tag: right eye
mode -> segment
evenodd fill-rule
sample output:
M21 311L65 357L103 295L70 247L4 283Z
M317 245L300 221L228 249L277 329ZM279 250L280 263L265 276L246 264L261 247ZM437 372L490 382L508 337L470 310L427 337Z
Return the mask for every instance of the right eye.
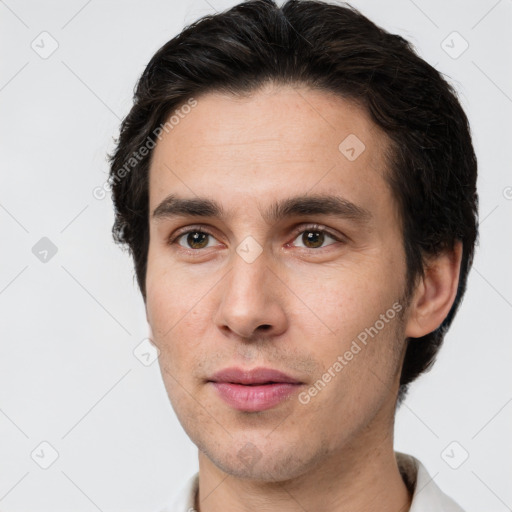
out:
M215 244L211 245L210 242L212 242L214 238L211 234L202 230L194 229L190 229L186 231L183 231L169 243L177 243L182 247L189 250L196 250L203 249L214 246Z

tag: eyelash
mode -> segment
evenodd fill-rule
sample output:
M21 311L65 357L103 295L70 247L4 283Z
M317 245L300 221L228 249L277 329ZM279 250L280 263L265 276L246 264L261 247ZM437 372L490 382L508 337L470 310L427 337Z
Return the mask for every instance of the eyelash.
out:
M292 241L296 239L299 234L306 232L312 232L325 234L331 237L337 242L344 242L341 236L335 234L323 226L316 224L312 224L308 225L302 225L294 230L292 236L293 236ZM171 245L176 244L179 239L184 235L191 233L203 233L215 238L215 235L209 231L208 227L201 225L192 226L169 237L168 244ZM201 249L191 249L181 246L180 248L190 253L197 253L201 252ZM324 247L309 250L318 252L319 249L326 249ZM299 249L309 249L304 246ZM328 245L334 245L333 243Z

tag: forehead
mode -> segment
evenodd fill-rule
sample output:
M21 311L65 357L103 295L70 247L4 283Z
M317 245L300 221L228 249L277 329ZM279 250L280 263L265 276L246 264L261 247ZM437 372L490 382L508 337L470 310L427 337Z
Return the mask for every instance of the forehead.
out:
M342 192L347 199L370 204L380 194L379 200L390 200L389 190L385 182L387 138L362 107L333 93L301 87L268 85L249 95L239 96L214 92L195 97L196 106L175 117L171 129L163 133L153 152L150 170L150 211L154 210L160 201L171 193L187 197L213 195L234 206L250 196L273 201L279 193L283 196Z

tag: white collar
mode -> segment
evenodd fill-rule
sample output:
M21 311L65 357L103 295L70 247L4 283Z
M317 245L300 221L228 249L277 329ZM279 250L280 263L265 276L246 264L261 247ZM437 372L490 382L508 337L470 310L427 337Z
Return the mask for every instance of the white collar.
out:
M465 512L458 504L445 494L441 490L430 476L421 462L413 456L399 452L395 452L395 454L400 471L405 482L413 493L412 501L409 512L431 512L434 510L437 512ZM187 482L174 502L154 512L194 512L195 497L198 489L198 473L195 473Z
M464 512L462 508L453 500L443 492L430 476L424 465L417 459L411 455L406 454L399 452L395 452L395 454L402 477L413 493L411 505L409 512L430 512L434 510L437 512Z

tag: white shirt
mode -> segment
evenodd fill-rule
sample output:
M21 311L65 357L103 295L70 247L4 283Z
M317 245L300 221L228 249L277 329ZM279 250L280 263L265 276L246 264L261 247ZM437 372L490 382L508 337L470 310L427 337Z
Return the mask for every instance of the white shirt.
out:
M404 480L413 493L411 506L408 512L464 512L462 508L449 497L441 491L441 490L430 476L421 462L413 456L399 452L395 452L399 468ZM195 498L198 488L198 473L195 473L187 482L174 502L158 510L158 512L196 512L194 508Z

